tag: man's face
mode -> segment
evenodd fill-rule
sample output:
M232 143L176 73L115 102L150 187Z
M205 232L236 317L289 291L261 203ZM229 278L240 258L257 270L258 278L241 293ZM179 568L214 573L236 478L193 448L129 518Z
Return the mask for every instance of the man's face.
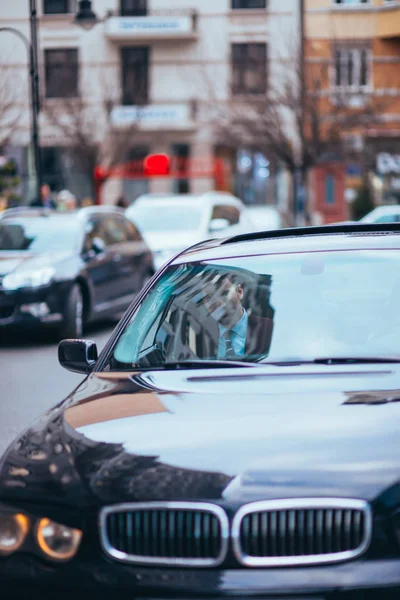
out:
M211 316L225 327L230 328L234 326L242 317L243 311L241 303L244 293L241 284L234 284L228 279L224 279L216 282L212 282L207 284L204 290L204 303Z
M42 198L45 198L49 196L50 192L50 188L47 184L43 184L41 188L41 192Z

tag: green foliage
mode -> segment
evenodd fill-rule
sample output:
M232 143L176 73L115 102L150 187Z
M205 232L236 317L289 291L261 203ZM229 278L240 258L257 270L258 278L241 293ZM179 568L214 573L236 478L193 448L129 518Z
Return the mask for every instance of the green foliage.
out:
M369 184L368 186L365 182L359 189L356 197L350 206L352 219L355 220L359 220L373 209L375 205L372 193Z
M12 177L17 175L17 166L14 160L8 160L2 164L0 164L0 177Z
M12 160L0 161L0 190L1 204L3 208L6 207L17 206L22 203L22 198L14 191L20 183L20 179L18 177L18 170L15 161Z

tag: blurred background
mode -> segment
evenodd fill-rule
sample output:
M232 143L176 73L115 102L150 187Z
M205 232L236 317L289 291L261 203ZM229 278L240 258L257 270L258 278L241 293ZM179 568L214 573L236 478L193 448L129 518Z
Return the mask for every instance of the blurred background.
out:
M203 194L211 191L230 192L250 208L268 207L263 227L326 223L359 219L379 205L398 205L400 198L400 1L394 0L91 0L0 0L0 210L38 200L40 184L46 183L59 207L117 203L125 209L143 194ZM167 157L159 171L146 168L146 157L155 155ZM253 211L257 223L262 212Z

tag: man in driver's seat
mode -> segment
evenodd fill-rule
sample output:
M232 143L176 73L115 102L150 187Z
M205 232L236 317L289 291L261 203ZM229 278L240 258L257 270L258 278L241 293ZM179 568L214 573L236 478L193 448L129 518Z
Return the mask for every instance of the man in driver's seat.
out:
M273 322L271 318L262 317L248 313L242 304L244 296L244 290L241 284L236 281L234 276L228 274L221 276L216 276L213 280L208 282L204 288L203 302L208 312L213 319L217 328L212 337L215 342L217 359L239 359L244 356L255 355L265 356L269 350L272 334Z

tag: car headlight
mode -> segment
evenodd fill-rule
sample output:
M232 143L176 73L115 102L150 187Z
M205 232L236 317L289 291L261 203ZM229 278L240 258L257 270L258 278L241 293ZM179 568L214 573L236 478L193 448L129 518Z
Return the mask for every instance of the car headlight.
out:
M36 540L42 552L50 559L60 561L65 561L74 557L78 551L82 535L82 531L54 522L47 518L42 518L38 523L36 530Z
M30 525L29 518L25 515L18 513L10 513L8 514L0 514L0 555L7 555L17 551L23 544L29 531Z
M13 272L5 276L2 283L4 289L9 290L16 290L22 288L36 288L49 284L55 273L55 269L52 267L42 267L44 268L30 271Z

